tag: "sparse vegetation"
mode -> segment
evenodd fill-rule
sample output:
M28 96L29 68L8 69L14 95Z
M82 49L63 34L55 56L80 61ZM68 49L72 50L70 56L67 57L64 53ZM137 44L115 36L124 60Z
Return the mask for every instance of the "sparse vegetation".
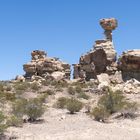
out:
M62 97L58 98L58 99L56 103L56 107L59 108L63 109L66 108L68 100L69 99L65 97Z
M67 89L69 94L71 95L75 95L76 91L74 87L70 86L69 85L68 89Z
M74 114L75 112L79 112L82 108L83 107L83 103L78 100L74 98L72 98L68 100L67 103L66 108L69 110L70 114Z
M122 112L123 109L123 112L127 112L131 107L131 109L133 113L132 113L133 115L136 110L136 108L135 103L130 103L126 100L121 91L119 91L113 92L110 88L107 94L102 96L99 100L98 102L98 106L93 109L91 113L91 115L93 115L95 119L95 120L100 121L100 120L105 121L105 119L106 119L112 114L116 112Z
M34 82L30 84L30 88L34 91L38 91L40 88L40 87L37 82Z
M21 127L23 125L23 121L22 118L20 118L14 115L13 115L9 117L8 116L7 122L7 126Z
M49 95L54 95L55 94L54 90L48 89L47 91L46 89L46 93Z
M29 121L32 122L36 121L36 119L42 116L44 112L45 111L43 106L42 101L41 101L37 98L33 98L35 99L30 99L27 104L26 107L26 114L29 118Z
M79 92L81 93L78 93L77 97L80 98L82 98L87 100L91 97L90 96L83 92Z
M19 99L15 100L15 102L13 104L13 108L12 112L16 117L20 118L24 117L22 116L26 114L27 100L25 99Z
M95 120L99 121L103 121L104 122L110 115L110 113L108 112L109 111L102 107L96 107L92 110L91 115L93 115L95 119Z
M0 110L0 135L3 134L4 131L6 130L7 126L5 123L5 120L6 118L2 112Z

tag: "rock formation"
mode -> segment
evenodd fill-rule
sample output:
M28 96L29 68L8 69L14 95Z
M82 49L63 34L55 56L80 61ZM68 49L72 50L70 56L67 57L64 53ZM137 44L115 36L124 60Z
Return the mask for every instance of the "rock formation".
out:
M30 79L34 76L38 76L42 77L46 79L52 77L50 78L56 79L58 78L59 80L63 78L64 79L70 79L70 65L61 61L57 58L53 58L47 57L47 53L43 52L45 51L36 50L31 53L32 58L31 62L28 63L23 65L23 68L26 73L25 72L25 77L26 79Z
M124 52L120 58L119 59L119 63L118 61L119 68L122 72L122 76L124 81L129 80L133 78L134 78L140 81L140 50L129 50L131 51Z
M104 19L100 20L100 24L105 30L106 39L104 40L99 40L95 41L95 43L94 48L84 55L81 56L79 62L79 64L74 64L74 79L81 78L85 77L86 80L89 80L93 78L96 78L98 74L105 73L109 74L113 74L115 73L117 69L116 56L116 52L114 49L113 43L112 40L112 30L114 30L117 26L117 20L113 18L109 18L111 19Z

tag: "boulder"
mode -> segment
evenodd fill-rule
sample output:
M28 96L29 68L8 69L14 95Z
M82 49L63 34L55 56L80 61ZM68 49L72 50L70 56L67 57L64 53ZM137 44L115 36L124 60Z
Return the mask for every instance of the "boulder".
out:
M133 78L138 79L136 80L140 81L140 50L128 50L130 51L122 52L124 53L120 56L118 64L119 69L122 71L122 76L124 81L129 80Z
M54 80L59 81L65 79L65 73L63 72L56 71L58 72L53 72L51 75Z
M32 59L29 63L23 65L23 68L25 72L25 78L28 79L32 79L32 81L34 76L37 77L37 76L40 77L47 79L52 79L52 77L55 79L61 79L65 78L63 79L70 79L70 74L71 70L70 69L70 65L61 61L57 58L53 58L47 57L47 53L43 51L37 50L36 50L31 53ZM64 77L62 78L62 74L63 76Z

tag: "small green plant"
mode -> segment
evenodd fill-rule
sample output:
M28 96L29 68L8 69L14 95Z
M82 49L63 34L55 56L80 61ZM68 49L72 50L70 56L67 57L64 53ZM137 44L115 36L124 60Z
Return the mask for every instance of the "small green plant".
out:
M44 109L42 101L41 101L37 98L33 98L35 99L30 99L27 104L26 107L26 115L29 117L29 121L32 122L36 121L37 118L41 117L44 113L45 110Z
M23 125L23 121L22 118L18 118L17 116L14 115L10 116L7 120L7 126L11 126L20 127Z
M67 102L68 102L68 98L64 97L59 97L56 103L56 107L59 108L63 109L66 108Z
M21 82L23 83L19 82L16 82L14 86L15 90L24 91L26 91L29 87L30 89L30 83L26 82Z
M106 119L112 114L116 112L123 112L121 113L125 116L126 115L132 116L136 110L137 108L136 109L136 105L135 103L131 103L126 100L121 91L118 91L114 92L110 89L108 89L108 93L107 94L102 96L99 100L98 102L98 106L94 108L92 112L91 111L91 115L93 115L95 119L95 120L100 121L100 120L104 121Z
M79 112L82 108L83 107L83 103L78 100L74 98L72 98L68 100L67 103L66 108L69 110L70 114L74 114L75 112Z
M46 98L49 96L48 93L42 93L42 94L38 96L38 99L43 103L47 102L46 101Z
M5 123L5 121L6 117L2 114L4 113L0 111L0 135L2 135L5 130L6 130L7 126Z
M18 99L16 100L15 100L14 104L13 102L12 112L16 117L20 118L24 117L22 116L26 114L26 112L27 100L25 99Z
M112 114L122 109L126 103L125 97L123 95L121 91L119 91L113 92L110 88L109 91L106 95L104 95L99 99L98 106L104 107L106 110L110 112L110 114Z
M40 88L40 87L37 82L32 83L30 84L30 88L34 91L38 91Z
M55 94L54 90L48 89L47 91L46 89L46 93L49 95L54 95Z
M132 118L132 119L136 117L137 115L135 113L138 109L138 104L135 102L127 102L124 107L121 111L122 114L124 118Z
M77 97L80 98L82 98L87 100L91 97L83 92L80 93L78 93Z
M95 120L100 121L106 122L104 121L110 116L110 112L108 112L105 108L101 107L96 107L92 110L91 115L92 115L94 116Z
M70 86L69 85L68 89L67 89L69 94L74 95L75 95L76 91L74 87Z
M4 87L2 83L0 83L0 91L3 92L4 91Z
M83 92L82 87L79 85L78 84L75 88L75 90L78 94L79 93Z

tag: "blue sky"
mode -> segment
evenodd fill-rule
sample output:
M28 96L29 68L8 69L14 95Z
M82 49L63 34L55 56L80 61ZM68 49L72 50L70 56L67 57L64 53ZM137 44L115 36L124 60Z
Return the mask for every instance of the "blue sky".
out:
M90 50L93 45L95 40L104 38L103 34L103 30L99 24L99 19L109 17L114 17L118 19L119 25L117 29L113 33L113 39L115 48L120 55L124 50L133 49L140 49L139 41L140 39L140 0L0 0L0 80L6 80L14 78L19 74L24 74L23 70L22 65L30 60L30 52L33 50L39 49L47 51L49 56L53 56L58 57L67 62L71 64L77 63L81 54L86 52Z

